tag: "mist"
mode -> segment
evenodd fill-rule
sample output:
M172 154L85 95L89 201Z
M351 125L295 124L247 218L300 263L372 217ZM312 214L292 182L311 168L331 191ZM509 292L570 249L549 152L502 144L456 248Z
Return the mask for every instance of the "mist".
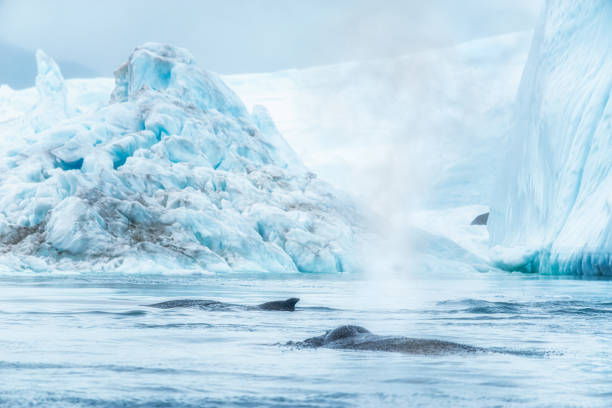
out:
M367 227L378 234L377 245L363 249L368 265L363 269L374 275L372 280L382 282L381 273L405 278L414 268L413 248L427 246L422 241L431 238L421 230L434 220L420 219L422 209L437 209L488 202L488 193L495 182L495 167L501 158L484 147L501 140L510 120L511 108L530 44L531 30L390 58L288 71L275 74L225 76L224 80L239 93L249 108L258 103L267 106L282 133L306 164L323 179L356 197L371 216ZM489 163L489 171L485 173L475 163ZM472 216L468 211L465 223L469 224ZM458 173L463 177L460 181L453 179ZM390 288L399 288L396 281Z

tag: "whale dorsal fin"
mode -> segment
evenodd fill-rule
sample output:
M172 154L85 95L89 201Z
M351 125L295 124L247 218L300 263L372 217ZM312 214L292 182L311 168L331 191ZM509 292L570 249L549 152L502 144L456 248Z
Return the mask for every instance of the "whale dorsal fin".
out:
M262 310L277 311L294 311L296 303L298 303L300 299L298 298L291 298L284 300L267 302L259 305L257 307Z

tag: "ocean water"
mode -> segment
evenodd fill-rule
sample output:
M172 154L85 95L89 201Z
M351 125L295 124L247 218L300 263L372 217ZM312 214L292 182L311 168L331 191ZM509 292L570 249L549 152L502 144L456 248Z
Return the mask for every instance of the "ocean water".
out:
M230 407L517 406L552 407L612 405L612 281L557 279L501 272L469 273L449 271L442 275L413 274L404 277L339 275L110 276L91 275L67 276L5 276L0 278L0 407L58 406L65 407ZM384 352L302 349L285 345L290 341L299 341L346 323L362 325L375 333L447 340L487 348L493 351L474 354L423 356ZM177 298L213 299L248 305L295 296L302 298L295 312L233 311L208 311L189 309L156 310L142 305Z

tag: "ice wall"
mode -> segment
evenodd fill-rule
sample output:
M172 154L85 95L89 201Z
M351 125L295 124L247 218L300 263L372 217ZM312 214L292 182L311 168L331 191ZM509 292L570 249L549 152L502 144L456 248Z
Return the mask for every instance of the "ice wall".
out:
M56 64L42 53L38 53L40 103L33 109L37 116L55 119L33 129L30 114L21 120L0 123L0 271L41 270L152 272L200 271L209 272L243 271L248 272L331 272L355 270L354 248L360 229L360 216L350 200L306 170L280 135L268 114L259 107L251 116L237 96L215 75L198 68L187 50L149 42L134 51L127 62L115 72L115 88L108 104L96 109L75 110L65 116L66 87Z
M609 98L612 91L612 2L608 0L548 0L536 31L518 95L516 124L510 136L507 159L508 165L498 185L500 190L491 206L489 231L499 265L511 269L584 275L612 274L612 103Z

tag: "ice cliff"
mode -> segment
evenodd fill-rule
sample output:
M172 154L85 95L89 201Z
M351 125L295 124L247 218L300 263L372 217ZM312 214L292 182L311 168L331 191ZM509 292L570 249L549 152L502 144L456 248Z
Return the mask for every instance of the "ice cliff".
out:
M505 268L550 273L566 273L584 275L612 275L612 111L612 2L608 0L575 1L571 0L548 0L534 38L518 94L516 125L511 135L507 158L509 165L499 183L500 193L492 204L489 231L498 265Z
M355 270L354 247L360 233L360 215L350 200L307 171L277 130L265 108L256 107L251 115L237 96L215 75L198 68L187 50L149 42L134 50L128 61L115 72L115 86L108 104L93 110L67 104L65 85L57 65L41 52L37 53L39 105L21 119L0 123L0 270L13 271L21 269L87 271L107 270L156 272L184 270L219 271L327 272Z

